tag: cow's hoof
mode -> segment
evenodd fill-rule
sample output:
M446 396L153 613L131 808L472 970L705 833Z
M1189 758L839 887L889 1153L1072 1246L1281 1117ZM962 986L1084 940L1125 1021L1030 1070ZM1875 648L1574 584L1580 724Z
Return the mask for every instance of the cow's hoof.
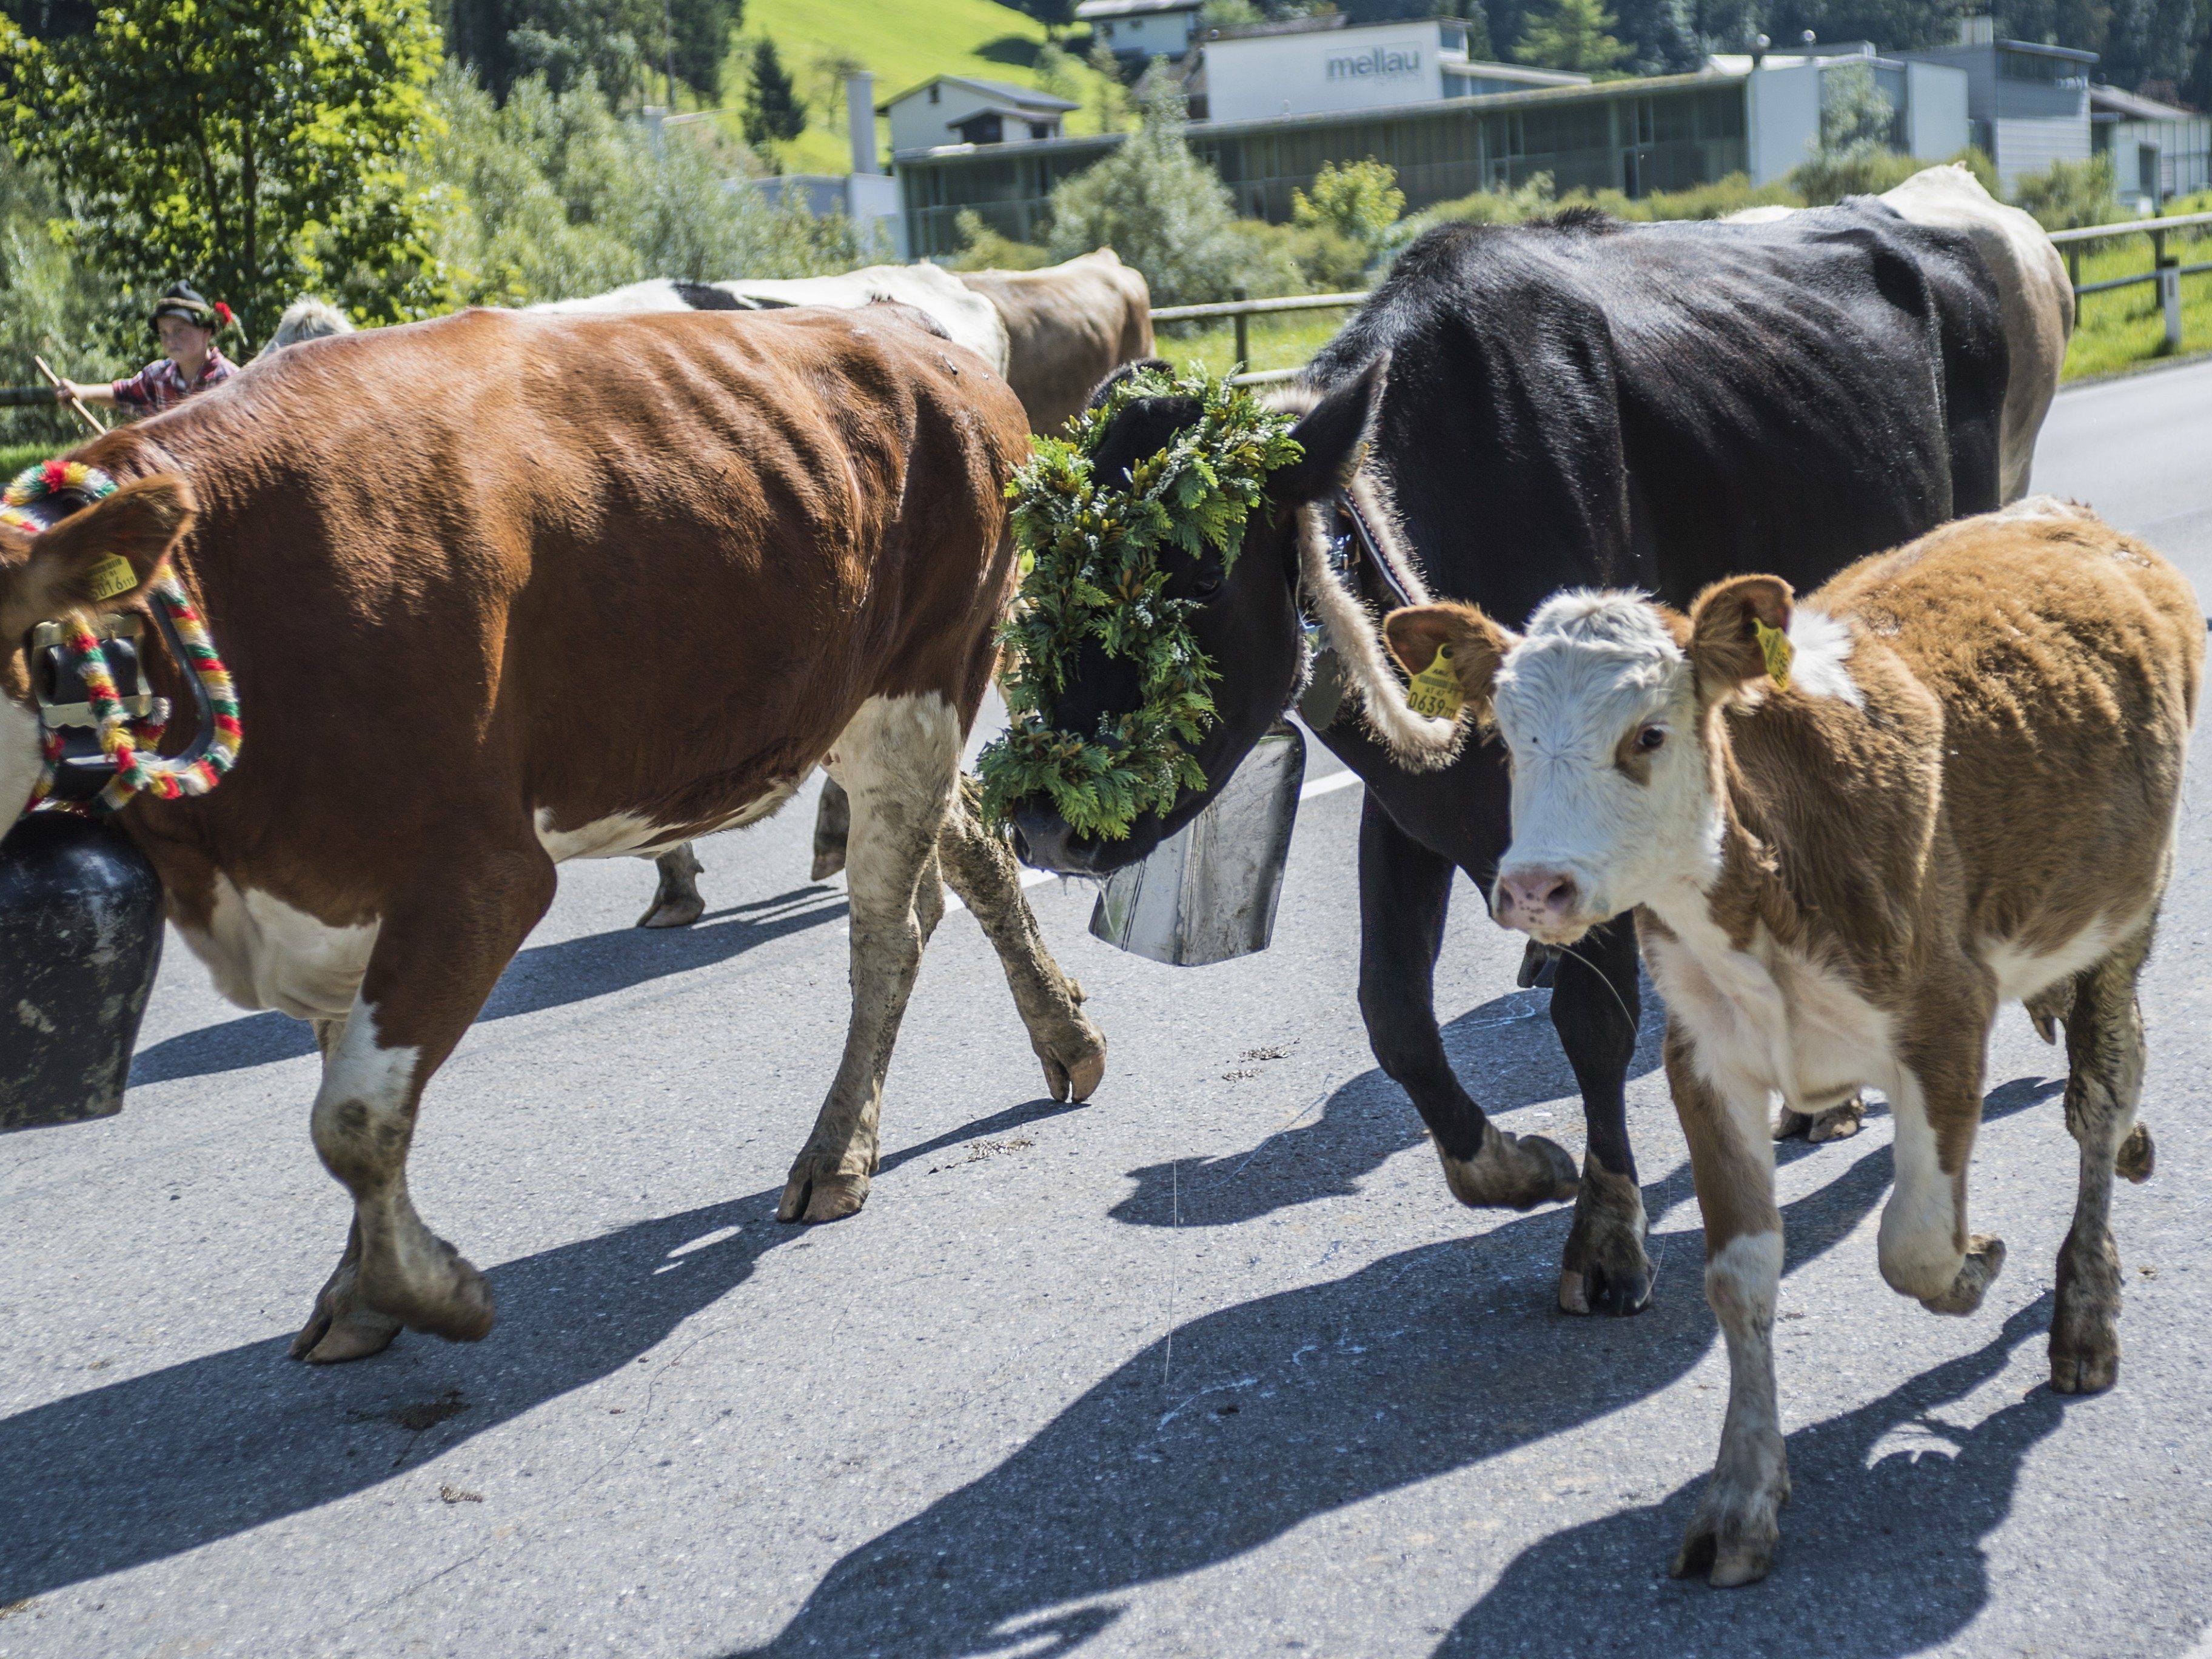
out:
M2116 1382L2119 1356L2116 1339L2100 1352L2081 1351L2059 1352L2057 1340L2054 1335L2051 1357L2052 1389L2060 1394L2090 1394L2108 1391Z
M704 910L703 897L696 891L668 899L659 896L635 925L642 928L673 928L689 927L699 920Z
M2115 1154L2115 1172L2130 1182L2139 1184L2148 1181L2154 1173L2155 1160L2154 1144L2147 1126L2138 1122Z
M1071 981L1072 997L1066 1018L1055 1021L1059 1030L1042 1040L1032 1036L1033 1047L1043 1069L1049 1092L1055 1102L1085 1102L1102 1083L1106 1070L1107 1046L1102 1032L1079 1011L1080 990Z
M1455 1199L1471 1207L1507 1207L1522 1211L1547 1201L1562 1201L1577 1197L1579 1183L1573 1162L1562 1147L1540 1135L1515 1136L1486 1121L1483 1139L1474 1159L1459 1160L1438 1148L1449 1186Z
M2055 1306L2048 1345L2053 1389L2063 1394L2100 1393L2112 1387L2117 1378L2120 1351L2118 1331L2121 1292L2120 1262L2108 1234L2085 1240L2070 1232L2058 1255Z
M1989 1286L1998 1278L2007 1256L2003 1241L1993 1236L1978 1234L1971 1237L1966 1255L1951 1286L1937 1297L1921 1298L1923 1306L1932 1312L1954 1316L1966 1316L1978 1310Z
M2063 1034L2063 1020L2074 1004L2075 982L2070 977L2027 1000L2024 1006L2034 1029L2046 1043L2056 1045Z
M1729 1588L1754 1583L1768 1576L1778 1541L1778 1510L1788 1496L1789 1483L1777 1452L1773 1476L1741 1481L1725 1480L1717 1469L1668 1569L1675 1579L1703 1575L1714 1588Z
M1607 1304L1617 1316L1639 1313L1650 1301L1652 1266L1643 1247L1649 1231L1638 1187L1631 1177L1606 1170L1594 1158L1586 1158L1559 1285L1559 1304L1563 1311L1583 1316Z
M1859 1133L1863 1125L1865 1105L1863 1097L1856 1095L1839 1104L1813 1115L1798 1112L1785 1105L1780 1109L1771 1134L1776 1140L1802 1138L1814 1144L1850 1138Z
M778 1221L817 1224L839 1220L859 1212L865 1205L870 1188L870 1176L840 1170L834 1162L802 1156L792 1170L777 1210Z
M402 1328L399 1319L359 1304L352 1264L344 1264L319 1295L310 1319L292 1340L290 1357L313 1364L339 1363L373 1356L389 1346Z
M379 1261L380 1252L371 1251L361 1292L365 1304L395 1319L410 1329L456 1341L479 1341L490 1332L495 1321L495 1304L489 1285L481 1273L450 1244L422 1228L409 1250L405 1267Z

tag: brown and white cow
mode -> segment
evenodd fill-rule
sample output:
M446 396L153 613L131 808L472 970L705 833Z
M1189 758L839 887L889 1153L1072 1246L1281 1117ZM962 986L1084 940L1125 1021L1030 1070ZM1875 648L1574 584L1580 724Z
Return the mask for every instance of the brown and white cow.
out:
M988 270L957 273L959 283L990 301L1004 323L1008 340L1007 379L1025 407L1034 432L1056 434L1084 409L1092 390L1118 367L1152 356L1153 344L1149 287L1142 273L1124 264L1110 248L1102 248L1054 266L1031 270Z
M289 347L217 390L75 452L124 483L34 537L0 532L0 798L23 801L40 763L21 641L40 619L136 604L143 588L94 604L89 571L119 553L144 582L165 558L204 614L237 683L246 734L236 770L207 797L132 802L120 821L160 873L173 920L231 1000L314 1021L325 1061L311 1124L318 1153L355 1200L351 1237L293 1352L321 1362L376 1352L404 1326L463 1340L485 1335L495 1311L482 1275L418 1218L408 1194L406 1157L422 1094L553 896L560 860L635 852L766 817L821 763L850 791L852 1012L842 1061L781 1196L781 1219L831 1220L860 1207L876 1164L881 1087L925 941L944 909L939 867L993 938L1055 1095L1087 1095L1103 1071L1103 1044L1036 936L1011 857L955 791L963 742L992 672L995 629L1015 579L1003 488L1030 441L1021 408L1001 379L906 310L574 319L483 311Z
M2095 1392L2116 1379L2120 1277L2107 1219L2113 1170L2146 1179L2153 1147L2136 1116L2145 1059L2136 992L2169 869L2188 738L2203 675L2206 624L2190 585L2156 554L2080 508L2039 498L1953 526L1848 568L1801 605L1776 577L1740 576L1705 590L1686 617L1632 593L1576 590L1547 600L1520 637L1458 605L1397 611L1387 626L1400 659L1425 668L1445 647L1472 705L1501 732L1512 759L1512 841L1494 885L1496 919L1543 941L1570 945L1596 921L1635 906L1648 964L1669 1011L1665 1057L1705 1224L1707 1292L1729 1349L1732 1385L1717 1464L1673 1569L1741 1584L1768 1571L1789 1488L1771 1338L1784 1251L1767 1117L1771 1096L1809 1113L1865 1085L1887 1094L1895 1122L1896 1182L1879 1231L1883 1278L1937 1313L1971 1314L2004 1261L2001 1241L1967 1231L1966 1171L1981 1114L1986 1041L2001 1002L2038 996L2063 1008L2069 1063L2064 1117L2081 1150L2077 1208L2060 1256L2049 1351L2054 1389Z

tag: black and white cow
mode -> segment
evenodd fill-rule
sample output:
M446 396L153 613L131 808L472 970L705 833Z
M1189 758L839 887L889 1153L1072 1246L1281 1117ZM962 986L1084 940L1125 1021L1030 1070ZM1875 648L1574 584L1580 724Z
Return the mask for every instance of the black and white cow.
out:
M1194 632L1221 672L1218 721L1197 753L1210 783L1111 843L1076 836L1041 797L1017 807L1018 852L1042 867L1089 874L1133 862L1195 815L1309 675L1299 614L1317 612L1352 692L1319 735L1368 785L1359 840L1362 1007L1376 1059L1413 1096L1462 1203L1521 1206L1577 1197L1558 1294L1565 1310L1636 1311L1650 1296L1644 1215L1626 1127L1624 1090L1639 1015L1636 943L1630 918L1595 929L1557 963L1551 1015L1584 1095L1588 1152L1580 1177L1561 1146L1492 1125L1452 1071L1433 1009L1432 977L1455 871L1488 890L1509 836L1507 781L1497 746L1412 713L1375 640L1375 614L1428 596L1465 599L1516 623L1562 586L1636 587L1680 605L1716 577L1758 568L1811 588L1858 556L1906 541L1954 517L1996 507L2033 432L2007 429L2010 362L2004 287L1963 230L1911 222L1881 201L1861 199L1766 223L1623 224L1583 210L1522 227L1444 226L1415 243L1296 389L1305 460L1279 474L1232 570L1194 566L1171 591L1200 601ZM1062 726L1082 730L1134 704L1133 675L1092 650L1056 712ZM1129 405L1101 453L1118 465L1151 453L1196 414L1186 399L1153 398ZM1340 482L1359 504L1369 550L1343 574L1325 551L1340 519L1321 506Z

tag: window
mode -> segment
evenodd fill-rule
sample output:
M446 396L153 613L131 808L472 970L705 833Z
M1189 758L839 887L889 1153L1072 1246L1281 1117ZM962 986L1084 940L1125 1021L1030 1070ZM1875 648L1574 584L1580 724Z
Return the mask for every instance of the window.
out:
M928 88L927 98L928 102L933 105L940 102L940 87L933 82Z
M1999 75L2002 78L2066 88L2078 88L2087 84L2086 68L2074 60L2023 52L2002 50L1997 53Z

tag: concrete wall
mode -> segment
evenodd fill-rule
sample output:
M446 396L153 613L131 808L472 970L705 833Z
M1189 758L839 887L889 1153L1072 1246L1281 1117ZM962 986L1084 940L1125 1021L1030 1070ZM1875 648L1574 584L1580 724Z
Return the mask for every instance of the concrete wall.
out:
M1915 158L1931 161L1948 159L1967 147L1971 140L1968 76L1962 69L1911 61L1905 65L1906 90L1905 118L1907 151Z
M1758 69L1747 76L1747 119L1749 172L1754 185L1779 180L1810 157L1819 140L1822 70L1817 61L1780 69Z
M1441 64L1442 30L1434 21L1207 41L1204 47L1208 119L1215 123L1377 108L1440 100L1444 91Z

